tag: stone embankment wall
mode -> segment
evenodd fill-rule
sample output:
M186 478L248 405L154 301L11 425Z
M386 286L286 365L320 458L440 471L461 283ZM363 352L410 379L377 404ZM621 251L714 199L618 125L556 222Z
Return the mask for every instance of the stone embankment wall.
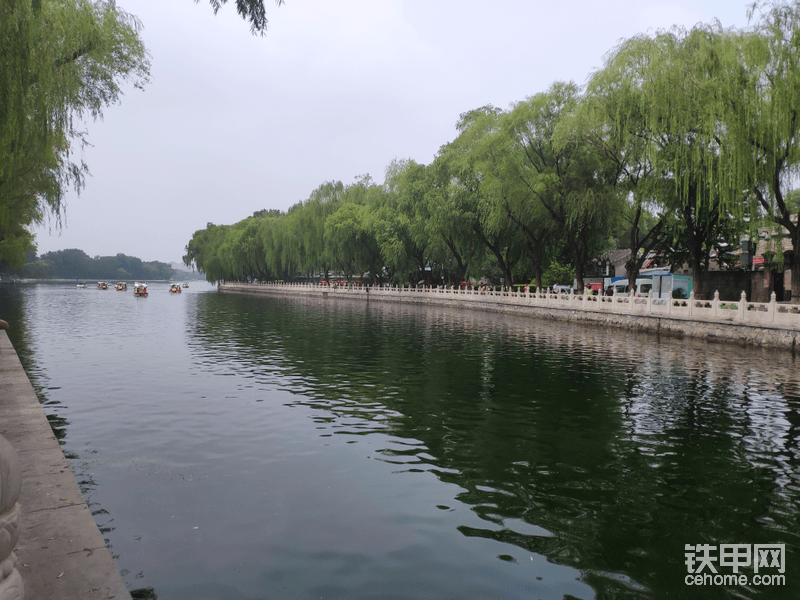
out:
M356 286L324 286L311 284L221 283L218 290L224 292L290 297L314 297L324 299L350 299L454 307L550 319L563 320L655 332L713 340L794 349L800 344L800 306L779 304L773 299L767 303L747 302L744 292L738 302L722 302L717 293L712 301L697 300L692 296L688 299L637 298L632 296L589 296L506 290L500 291L451 288L411 288Z

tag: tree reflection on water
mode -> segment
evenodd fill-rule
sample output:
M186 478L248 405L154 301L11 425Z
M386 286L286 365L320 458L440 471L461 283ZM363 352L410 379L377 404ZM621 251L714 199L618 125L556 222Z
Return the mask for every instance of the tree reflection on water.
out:
M462 490L453 500L470 506L486 526L459 526L463 536L493 539L578 569L601 597L685 594L685 543L787 543L787 580L798 579L798 437L800 396L795 358L785 352L713 344L602 328L436 308L420 309L371 303L208 296L198 310L190 332L204 344L214 343L214 352L265 382L278 381L273 375L279 365L281 385L297 394L297 403L323 410L330 416L318 419L334 434L367 435L377 431L403 441L379 452L398 472L425 470ZM514 562L515 557L505 553L499 559Z

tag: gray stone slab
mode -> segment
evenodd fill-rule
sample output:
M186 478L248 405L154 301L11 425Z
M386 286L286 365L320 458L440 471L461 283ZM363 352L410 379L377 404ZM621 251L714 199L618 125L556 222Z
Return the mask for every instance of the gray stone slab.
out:
M54 436L48 434L47 429L51 428L48 422L42 422L41 415L34 413L10 416L4 414L0 410L0 433L13 444L16 450L21 453L32 450L61 449Z
M32 417L38 420L42 411L41 407L32 405L6 405L4 406L0 406L0 430L10 430L10 426L3 425L6 422L21 417Z
M23 522L29 513L44 510L54 510L61 506L85 503L71 469L66 461L60 448L56 447L45 450L19 452L22 469L23 488L20 499L20 503L24 503L25 508L23 516ZM62 499L67 496L66 502Z
M19 371L7 371L0 374L0 406L28 406L35 398L36 404L39 404L38 399L30 383L20 365ZM6 358L0 356L0 361L7 360Z
M18 566L26 586L26 598L130 598L121 577L89 510L78 493L79 503L72 504L62 499L62 490L49 485L41 485L39 490L54 489L54 508L26 512L18 544ZM92 522L93 527L75 527L74 522ZM75 495L67 493L73 500Z

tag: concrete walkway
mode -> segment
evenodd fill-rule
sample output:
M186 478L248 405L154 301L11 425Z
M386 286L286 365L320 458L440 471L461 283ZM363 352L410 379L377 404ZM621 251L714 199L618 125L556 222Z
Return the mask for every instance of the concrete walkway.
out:
M22 522L16 553L18 557L17 569L22 576L25 588L25 600L130 600L130 596L114 561L82 496L72 471L53 433L31 384L5 331L0 329L0 433L12 444L19 454L22 472L22 488L19 500L22 510Z

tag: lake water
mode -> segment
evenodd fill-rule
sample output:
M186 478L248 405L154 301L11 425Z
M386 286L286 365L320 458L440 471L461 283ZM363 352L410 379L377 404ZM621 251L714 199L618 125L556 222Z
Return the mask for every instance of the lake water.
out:
M56 284L0 286L0 316L11 323L10 335L129 587L153 586L160 600L346 599L793 598L800 587L800 392L798 360L788 352L739 347L483 313L346 301L286 300L217 293L209 284L194 283L179 296L154 283L149 297ZM785 586L686 586L685 544L785 544ZM717 564L718 573L732 574L732 567ZM777 564L759 573L778 574Z

